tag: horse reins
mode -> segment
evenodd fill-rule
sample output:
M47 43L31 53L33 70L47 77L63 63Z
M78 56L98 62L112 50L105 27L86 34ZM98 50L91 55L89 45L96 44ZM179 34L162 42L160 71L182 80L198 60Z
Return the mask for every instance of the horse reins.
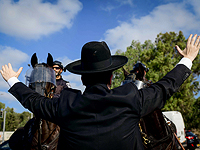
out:
M44 144L51 136L56 130L58 126L57 124L56 126L46 140L41 143L42 128L42 119L40 119L38 131L38 149L40 150L44 150L48 149L49 145L50 145L56 140L59 138L59 134L57 134L57 136L49 143L44 145ZM49 127L48 122L49 121L45 120L47 124L48 128Z

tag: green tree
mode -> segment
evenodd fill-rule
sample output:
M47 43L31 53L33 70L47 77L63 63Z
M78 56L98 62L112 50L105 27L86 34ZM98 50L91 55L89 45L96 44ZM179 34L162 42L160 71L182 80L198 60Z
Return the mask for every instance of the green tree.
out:
M0 130L2 131L3 130L2 126L3 122L3 118L0 118ZM0 102L0 110L3 110L5 108L5 104Z
M124 69L129 71L133 69L133 64L137 63L137 61L140 61L140 55L144 49L149 49L154 47L154 46L151 42L150 40L144 42L146 43L142 44L138 41L134 41L134 39L131 44L127 49L125 52L121 52L119 49L116 53L116 55L122 55L127 57L128 59L128 60L127 64L123 67ZM117 87L121 85L121 83L124 79L123 69L121 68L113 72L114 77L112 81L112 88Z
M3 109L5 109L6 113L6 124L5 122L6 127L5 130L8 131L13 131L18 128L21 127L22 127L26 124L29 119L30 119L31 115L29 112L16 113L13 108L8 108L10 107L5 108L5 104L0 102L0 110ZM3 123L3 118L0 118L0 131L4 130L3 129L2 125Z
M149 40L145 41L143 45L139 42L133 41L129 47L128 46L126 52L121 52L119 49L116 54L120 54L128 57L129 61L124 67L126 70L130 71L135 63L139 60L140 61L150 68L150 69L146 76L150 81L156 82L162 78L168 72L173 69L176 64L180 61L181 57L175 49L175 45L178 45L183 50L186 46L186 40L181 30L178 34L174 32L161 33L157 35L157 38L155 39L155 43L153 43ZM176 110L181 112L186 123L186 128L191 128L197 125L193 119L196 114L194 114L194 105L197 101L194 96L199 92L199 83L197 80L197 76L200 74L198 69L200 62L199 55L193 62L192 69L193 73L184 83L180 88L178 92L173 95L167 102L163 110L164 111ZM116 87L120 85L124 78L122 69L120 68L114 72L113 85L112 87Z
M199 119L200 113L200 97L198 97L194 104L193 111L195 113L192 113L196 115L193 115L193 120L195 120L193 127L193 128L200 129L200 117Z
M26 124L29 119L30 119L31 115L29 112L22 112L24 113L19 113L17 114L17 118L19 118L19 123L17 127L17 128L22 127Z
M5 104L0 102L0 110L5 108Z
M14 131L17 127L18 122L19 124L19 120L17 120L17 118L13 108L11 108L7 107L6 110L6 126L5 130L8 131Z

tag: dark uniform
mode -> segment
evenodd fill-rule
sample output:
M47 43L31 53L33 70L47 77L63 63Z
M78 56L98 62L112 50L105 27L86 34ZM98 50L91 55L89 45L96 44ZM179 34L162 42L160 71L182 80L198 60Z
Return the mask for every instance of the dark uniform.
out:
M67 81L63 80L62 76L61 78L56 80L56 89L54 95L54 97L58 98L60 95L61 91L65 88L71 88L70 83Z
M58 98L60 95L61 91L65 88L71 88L71 86L69 82L70 81L66 81L62 78L61 73L63 72L58 72L56 76L60 76L60 78L58 79L56 79L56 87L54 95L55 98ZM63 65L60 61L55 61L54 60L53 65L58 65L60 68L61 69L65 72L65 68L64 70Z

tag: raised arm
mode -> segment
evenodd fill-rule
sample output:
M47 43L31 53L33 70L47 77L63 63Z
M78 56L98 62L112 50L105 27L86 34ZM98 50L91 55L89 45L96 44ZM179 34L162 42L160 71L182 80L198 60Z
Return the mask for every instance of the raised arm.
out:
M182 51L177 45L176 47L178 51L183 57L179 63L177 63L182 65L177 65L173 70L169 72L160 80L148 88L145 88L141 90L139 95L142 95L142 99L141 103L142 105L142 109L141 116L144 116L151 112L156 108L162 108L165 104L166 100L170 98L179 88L183 83L189 76L191 74L191 70L192 62L196 57L198 54L200 46L199 39L200 41L200 37L198 37L198 39L196 34L192 39L192 34L191 34L188 39L186 48Z
M21 66L17 72L15 72L12 68L12 67L10 63L7 64L9 65L6 65L2 66L2 70L0 70L2 76L6 82L11 78L14 77L18 78L18 77L20 74L23 68Z
M200 42L199 44L200 36L197 37L197 34L194 35L192 39L192 34L190 34L190 35L187 42L186 48L182 51L179 47L179 46L176 45L176 49L177 49L180 55L186 58L188 58L192 61L195 59L198 54L200 47Z

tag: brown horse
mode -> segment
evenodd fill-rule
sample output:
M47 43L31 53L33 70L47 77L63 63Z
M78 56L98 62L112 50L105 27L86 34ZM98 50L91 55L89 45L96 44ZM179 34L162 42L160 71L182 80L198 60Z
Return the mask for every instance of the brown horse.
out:
M150 150L177 150L176 139L175 135L174 134L174 129L175 131L172 121L170 126L167 124L163 115L160 109L156 109L151 113L141 118L139 123L141 134L142 135L144 148Z
M52 68L53 66L53 59L51 55L52 54L48 54L47 60L47 64L43 63L42 64L38 64L36 53L32 56L31 60L31 64L34 70L33 70L29 79L29 87L39 92L45 96L51 98L53 97L53 93L55 92L55 87L56 83L54 71ZM39 149L54 150L58 147L57 146L59 135L60 130L59 126L51 122L36 117L35 122L35 128L37 129L35 133L34 134L31 144L31 150ZM38 84L41 86L36 86L36 84ZM42 80L41 78L42 75ZM38 87L39 89L36 88Z
M180 142L178 140L176 136L176 129L175 124L163 115L160 109L157 109L155 110L149 114L141 118L139 124L141 134L143 141L143 143L145 150L177 150L178 147L182 149L184 149ZM135 74L133 73L129 73L123 68L125 79L123 82L123 84L125 84L129 82L134 82L135 84ZM147 80L146 78L145 78L140 85L140 87L143 86L143 88L150 86L151 86L152 82Z
M43 119L37 117L33 117L33 118L29 120L23 128L19 128L11 137L9 141L9 145L13 150L17 149L21 149L40 150L56 150L59 136L60 128L59 126L53 123ZM52 98L55 91L55 87L56 83L55 74L54 70L52 69L53 63L53 57L49 53L47 59L47 63L44 63L38 64L38 60L36 54L36 53L32 55L31 60L32 69L27 71L28 72L26 76L26 82L27 86L28 86L35 91L47 97Z

